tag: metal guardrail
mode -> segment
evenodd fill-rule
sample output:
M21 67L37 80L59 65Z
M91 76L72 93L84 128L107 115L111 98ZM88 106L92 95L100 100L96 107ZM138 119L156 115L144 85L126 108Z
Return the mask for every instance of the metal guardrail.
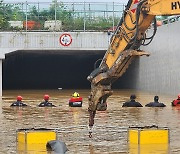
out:
M168 19L162 20L162 23L163 25L168 24L175 22L180 21L180 15L176 16L170 17Z
M15 31L13 30L22 31L85 31L102 31L106 30L111 29L117 25L122 15L123 11L126 5L122 3L108 2L59 2L56 0L52 2L9 2L3 3L5 2L0 2L0 14L4 15L0 17L0 27L1 31ZM174 16L167 19L160 21L164 24L172 23L178 21L180 16ZM9 24L4 25L4 29L2 24L6 22Z
M22 30L28 31L35 30L47 30L49 29L43 26L48 22L46 21L51 21L51 27L52 31L65 31L71 29L71 31L75 31L98 30L105 29L108 27L103 27L106 23L110 27L114 27L118 23L126 4L121 3L109 2L59 2L56 0L50 3L48 2L12 2L0 3L0 11L4 11L4 15L8 13L8 9L11 8L12 12L11 21L22 21L23 27L19 28L11 26L11 30L15 30L16 28ZM29 28L31 24L35 24L34 28ZM59 25L62 28L58 28ZM34 23L31 21L35 21Z

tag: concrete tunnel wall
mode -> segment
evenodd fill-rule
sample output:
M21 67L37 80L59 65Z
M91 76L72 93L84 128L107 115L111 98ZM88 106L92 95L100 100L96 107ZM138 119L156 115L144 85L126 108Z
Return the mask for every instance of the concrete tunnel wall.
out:
M159 94L157 93L171 94L176 96L180 91L180 27L180 22L169 24L158 27L157 32L152 42L148 46L144 47L141 48L151 54L149 57L141 57L136 59L135 64L132 69L136 72L136 85L132 88L135 88L139 90L147 91Z

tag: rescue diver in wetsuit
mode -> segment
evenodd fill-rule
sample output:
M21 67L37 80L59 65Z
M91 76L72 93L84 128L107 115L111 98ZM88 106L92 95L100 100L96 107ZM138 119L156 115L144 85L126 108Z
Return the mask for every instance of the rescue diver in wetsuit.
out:
M130 101L129 102L125 102L122 106L123 107L143 107L140 103L135 101L136 97L137 96L133 94L133 95L130 96Z
M69 102L69 106L72 107L82 107L82 97L80 97L79 93L75 92L72 94L72 98L70 98Z
M178 94L178 98L177 99L172 101L171 104L172 102L172 106L175 106L180 105L180 94Z
M56 107L56 106L49 102L49 95L44 95L44 101L39 104L38 106L41 107Z
M19 106L23 107L28 106L22 102L22 96L17 96L17 101L11 104L11 107L17 107L15 106L21 107Z
M159 98L158 96L154 96L154 102L151 102L145 105L147 107L165 107L166 105L162 103L158 102Z

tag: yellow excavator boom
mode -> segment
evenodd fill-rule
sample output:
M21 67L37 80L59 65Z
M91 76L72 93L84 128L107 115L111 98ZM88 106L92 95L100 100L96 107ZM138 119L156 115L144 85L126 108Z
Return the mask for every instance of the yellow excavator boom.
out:
M97 110L106 110L107 106L106 101L109 96L113 94L111 87L112 83L122 76L134 58L136 56L140 56L144 55L149 56L149 54L144 51L140 50L140 45L148 45L152 40L155 35L157 29L155 16L160 15L180 15L180 1L174 0L129 0L124 11L121 19L111 39L108 49L103 58L101 63L98 68L93 71L87 78L91 83L91 92L89 98L89 107L88 109L90 114L89 121L89 127L93 126L94 122L94 118ZM147 37L146 32L149 28L153 29L153 32L152 36Z

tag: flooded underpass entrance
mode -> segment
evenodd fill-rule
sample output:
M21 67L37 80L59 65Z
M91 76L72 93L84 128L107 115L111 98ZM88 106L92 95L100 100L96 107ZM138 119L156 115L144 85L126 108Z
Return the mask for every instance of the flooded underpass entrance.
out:
M131 153L127 142L128 128L134 126L150 126L155 125L161 127L168 127L170 130L170 145L164 149L163 148L157 149L157 154L178 154L180 151L179 142L180 144L180 124L179 120L180 116L180 109L177 107L172 107L171 102L175 97L168 95L159 95L160 101L168 106L164 108L149 108L145 107L139 108L122 108L122 104L129 99L129 96L133 93L137 95L137 99L144 107L146 103L153 101L155 93L146 93L141 91L131 90L115 90L113 95L108 100L108 106L107 111L97 112L95 119L95 124L93 129L92 138L89 138L88 123L88 97L90 90L90 83L85 79L94 68L94 62L103 56L103 52L98 54L76 54L78 55L63 53L60 54L55 52L45 53L22 52L18 51L18 52L7 55L3 65L3 87L4 87L0 113L0 133L1 137L0 144L0 153L34 153L26 148L25 152L18 149L16 139L16 131L19 129L39 128L56 129L58 130L58 139L63 141L66 143L68 150L67 154L104 154ZM75 90L80 93L83 99L83 107L69 107L68 102L72 94ZM36 106L43 100L43 94L50 94L50 101L57 107L49 108L40 108ZM14 108L9 106L15 101L17 95L22 95L24 104L25 103L29 106L22 108L23 107ZM131 83L136 81L134 75L130 82L129 80L132 75L134 64L132 64L124 76L119 80ZM138 153L138 148L135 152L133 148L133 153ZM89 90L78 90L82 88ZM62 90L57 89L62 86ZM29 89L38 89L36 90L27 90ZM119 81L114 84L118 85ZM46 151L40 152L43 153L47 153Z
M3 62L3 89L55 89L59 88L68 89L90 89L90 83L87 79L87 77L94 69L94 67L98 67L104 55L105 51L56 51L18 51L11 53L7 54L5 59ZM134 61L129 67L125 74L114 84L113 83L113 88L118 88L131 89L135 87L136 81L136 75L134 67L137 67L138 61Z
M64 89L79 88L77 89L85 88L89 88L90 84L86 77L90 74L93 69L95 61L103 57L104 51L98 51L97 53L88 51L17 51L6 55L6 58L3 63L3 89L58 89L56 88L61 87Z

